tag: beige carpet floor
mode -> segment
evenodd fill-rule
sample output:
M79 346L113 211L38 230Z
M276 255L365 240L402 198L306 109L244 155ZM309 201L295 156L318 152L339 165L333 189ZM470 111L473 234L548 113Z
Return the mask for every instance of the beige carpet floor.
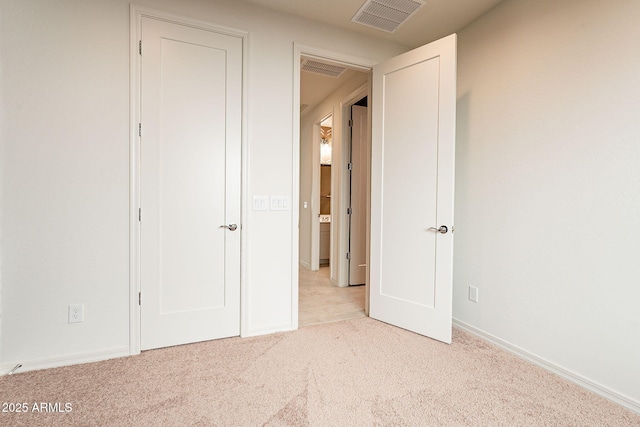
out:
M337 287L330 282L330 266L323 266L317 271L312 271L303 267L299 268L299 326L303 326L364 317L365 293L365 286Z
M405 426L640 426L640 416L593 394L460 330L454 330L454 343L448 346L368 318L362 318L302 328L297 331L244 339L232 338L145 352L141 355L96 363L16 374L0 378L1 402L51 403L70 404L71 412L41 413L0 413L0 426L13 426L353 426L394 425Z

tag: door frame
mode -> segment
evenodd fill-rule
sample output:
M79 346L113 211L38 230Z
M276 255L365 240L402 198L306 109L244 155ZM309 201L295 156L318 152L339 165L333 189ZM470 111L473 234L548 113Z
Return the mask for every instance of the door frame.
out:
M371 96L372 72L370 72L368 83L355 90L343 99L340 104L342 116L352 119L351 112L351 107L364 97L368 97L368 102L371 102ZM350 219L345 209L342 209L338 214L340 222L343 226L344 231L338 234L340 253L345 253L349 251L350 233ZM342 140L349 143L342 143L342 150L341 155L343 159L343 164L347 164L351 158L351 148L352 144L351 135L351 128L348 121L343 119L342 124ZM340 181L340 198L341 206L350 206L351 190L349 175ZM344 262L345 267L338 270L338 286L349 286L350 262ZM371 177L370 168L371 164L369 156L369 173L365 192L368 194L366 207L367 211L367 229L370 229L370 209ZM370 152L371 142L371 108L367 106L367 142ZM365 282L365 312L368 316L368 290L369 276L367 266L367 271ZM368 267L369 259L369 242L370 232L367 233L366 250L367 265Z
M310 262L308 266L311 271L319 271L320 249L320 223L313 218L319 218L320 213L321 167L320 163L321 129L321 123L328 118L334 115L333 111L323 115L323 119L313 124L312 157L311 173L312 175L311 181L310 204L311 215Z
M248 144L247 137L247 108L248 52L249 36L248 32L178 15L147 7L131 4L130 9L130 141L130 154L129 169L130 173L129 240L129 297L130 301L129 328L129 347L131 355L140 354L141 312L139 303L140 283L140 225L139 216L141 179L140 174L141 153L140 149L141 95L141 57L139 51L139 42L141 38L141 23L143 18L156 19L236 37L242 39L242 83L241 142L240 227L246 223L247 213L246 209L247 203ZM246 335L247 320L246 281L246 233L241 233L240 266L240 336Z
M300 110L294 106L300 106L300 63L301 57L310 57L341 64L360 71L370 73L377 61L326 49L310 46L294 42L293 63L293 131L292 163L293 181L292 190L293 198L292 202L293 210L291 252L291 263L292 267L291 278L292 287L291 292L291 320L292 329L298 329L298 317L299 275L298 271L299 259L299 238L300 202ZM334 219L332 215L332 239L336 236L342 236L346 219L346 208L343 215L338 213L339 226L334 228ZM344 264L339 255L332 252L332 258L339 261L338 275L335 279L339 286L341 278L346 276ZM341 113L344 113L345 104L350 98L357 95L353 94L345 98L346 102L341 102ZM343 199L344 175L340 174L341 197ZM344 160L345 152L344 143L342 143L340 155ZM342 138L347 131L343 123L340 129ZM348 247L344 238L339 248L343 249ZM371 79L366 88L370 96ZM364 310L369 311L366 305Z

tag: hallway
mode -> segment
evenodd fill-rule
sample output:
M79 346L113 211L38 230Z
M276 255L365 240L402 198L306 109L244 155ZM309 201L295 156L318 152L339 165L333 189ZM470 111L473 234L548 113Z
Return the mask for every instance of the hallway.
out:
M315 324L326 323L342 320L365 317L364 309L365 299L365 286L339 287L332 285L329 278L330 272L330 266L321 266L319 271L312 271L303 267L299 267L299 326L301 327Z

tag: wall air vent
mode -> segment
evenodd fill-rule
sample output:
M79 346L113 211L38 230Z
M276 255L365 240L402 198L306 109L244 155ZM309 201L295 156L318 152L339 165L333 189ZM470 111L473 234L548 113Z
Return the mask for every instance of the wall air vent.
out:
M424 5L426 1L418 0L367 0L356 13L351 21L357 23L392 33L410 17Z
M337 65L320 62L316 60L310 59L304 59L301 64L301 71L309 72L335 78L337 78L343 74L346 68Z

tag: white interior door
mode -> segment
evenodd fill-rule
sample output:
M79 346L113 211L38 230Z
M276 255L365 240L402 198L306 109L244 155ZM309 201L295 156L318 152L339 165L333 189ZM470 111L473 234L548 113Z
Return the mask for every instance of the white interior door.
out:
M350 206L351 210L350 221L349 251L350 255L349 264L349 285L360 285L366 283L366 249L367 227L367 185L369 174L369 164L370 152L367 138L368 134L367 107L354 105L351 109L352 124L351 133L351 175Z
M149 18L142 18L141 107L142 126L140 179L141 217L140 231L141 349L148 349L238 335L240 323L240 198L242 66L242 39L210 31Z
M451 343L453 222L456 94L456 36L455 34L373 66L372 139L371 264L370 317L437 339L447 343Z

